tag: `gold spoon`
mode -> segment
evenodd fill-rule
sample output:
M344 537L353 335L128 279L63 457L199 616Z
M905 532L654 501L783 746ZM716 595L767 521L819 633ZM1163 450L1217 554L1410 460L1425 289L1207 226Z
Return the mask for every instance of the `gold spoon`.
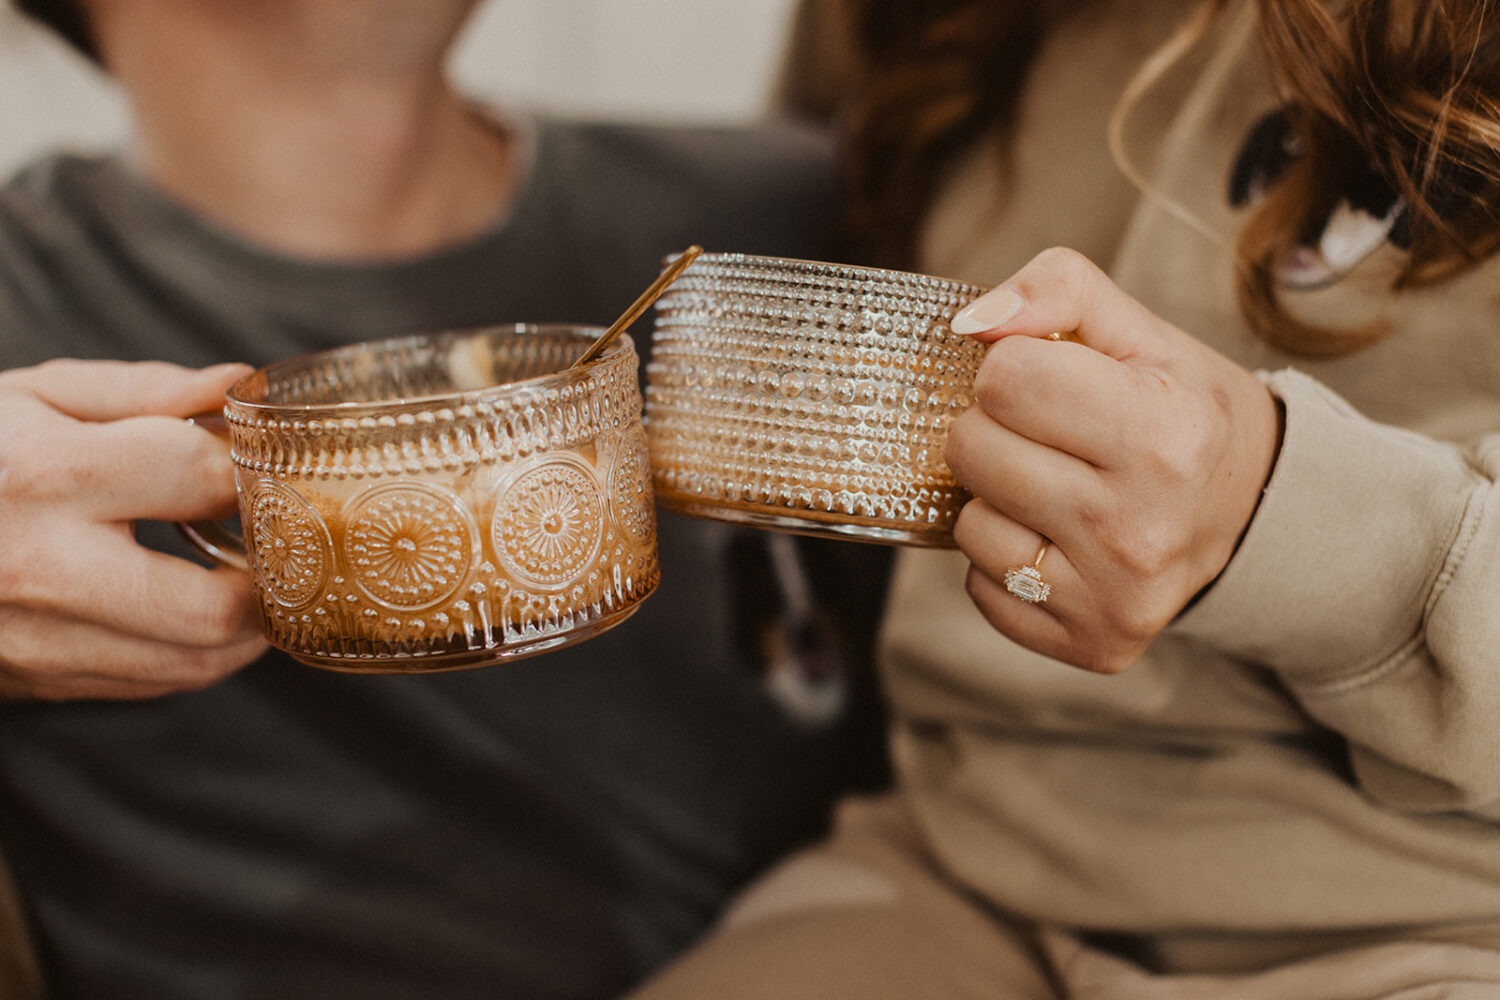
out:
M637 299L570 367L576 368L595 359L659 297L662 293L702 251L702 246L694 245L683 251Z

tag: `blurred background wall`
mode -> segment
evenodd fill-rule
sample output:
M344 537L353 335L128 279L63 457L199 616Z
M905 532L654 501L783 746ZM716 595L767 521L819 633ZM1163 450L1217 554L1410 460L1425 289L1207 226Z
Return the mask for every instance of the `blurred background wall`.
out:
M706 3L677 0L485 0L455 56L453 71L469 92L551 111L651 121L742 121L762 113L778 66L794 0L712 0ZM105 78L47 33L31 26L4 0L0 0L0 178L42 150L53 146L90 147L110 143L123 132L127 112Z

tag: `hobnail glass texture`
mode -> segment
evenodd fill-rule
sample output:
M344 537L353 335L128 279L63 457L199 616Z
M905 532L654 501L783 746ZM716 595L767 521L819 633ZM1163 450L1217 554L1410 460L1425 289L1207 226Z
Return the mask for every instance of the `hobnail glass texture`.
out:
M624 336L594 363L566 370L602 330L563 326L517 326L395 339L349 347L269 366L232 388L226 406L247 553L268 637L275 646L311 665L353 672L420 672L478 666L528 656L593 637L628 617L659 583L655 523L634 345Z
M948 319L985 289L932 276L835 264L731 254L702 254L657 301L652 359L647 369L645 410L655 492L662 505L690 514L799 532L922 546L951 546L953 522L967 497L942 458L948 427L972 402L972 386L984 347L949 330Z

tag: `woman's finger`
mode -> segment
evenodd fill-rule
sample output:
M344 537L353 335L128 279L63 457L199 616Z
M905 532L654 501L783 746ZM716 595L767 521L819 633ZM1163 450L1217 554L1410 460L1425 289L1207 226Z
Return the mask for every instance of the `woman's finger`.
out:
M974 397L980 409L992 419L1032 441L1055 448L1097 466L1107 465L1131 444L1130 402L1136 397L1137 374L1123 364L1081 344L1020 336L1004 338L991 346L974 382Z
M991 341L1010 335L1046 338L1057 332L1118 360L1129 361L1156 352L1161 342L1160 321L1145 307L1119 289L1107 275L1083 255L1063 247L1043 251L1007 281L983 295L953 317L949 325L955 331Z
M955 541L971 562L966 584L972 601L993 627L1016 642L1044 655L1062 658L1072 647L1069 604L1088 599L1080 589L1064 554L1053 543L979 500L973 500L963 508L955 527Z
M974 495L1012 519L1048 537L1084 522L1083 511L1099 506L1095 496L1101 488L1098 470L1087 462L1022 435L993 420L979 409L971 409L954 421L949 430L945 448L945 460L957 480Z
M1009 517L980 499L975 499L966 504L955 524L955 542L976 570L1003 583L1008 572L1030 566L1039 570L1055 552L1053 543L1043 535ZM1054 559L1048 567L1049 573L1060 566L1060 559ZM1047 603L1040 598L1032 603Z

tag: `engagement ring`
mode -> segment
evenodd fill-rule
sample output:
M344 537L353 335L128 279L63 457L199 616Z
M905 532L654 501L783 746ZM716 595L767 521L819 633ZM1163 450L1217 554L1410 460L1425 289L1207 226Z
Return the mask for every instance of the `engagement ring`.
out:
M1039 567L1048 550L1050 543L1044 541L1031 565L1010 568L1006 571L1003 581L1006 590L1014 596L1028 603L1037 604L1046 602L1051 592L1051 586L1043 581Z

